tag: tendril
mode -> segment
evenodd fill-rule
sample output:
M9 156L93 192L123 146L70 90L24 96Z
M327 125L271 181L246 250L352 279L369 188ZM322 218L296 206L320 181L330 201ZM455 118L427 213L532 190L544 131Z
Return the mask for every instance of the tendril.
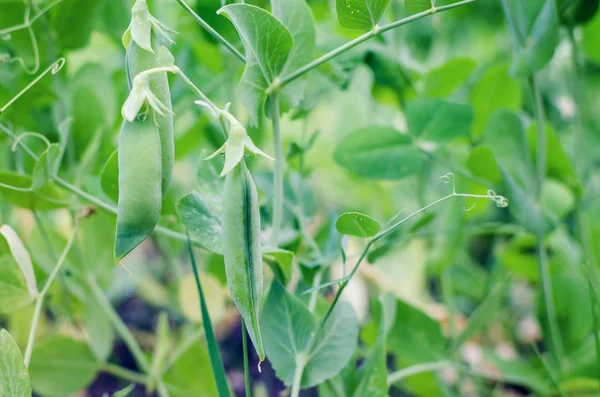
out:
M476 205L478 201L479 197L475 197L475 201L473 203L470 207L463 206L463 210L466 212L468 212L475 208Z
M0 115L3 113L17 100L40 81L43 77L49 73L53 75L57 74L63 67L66 61L65 58L60 58L49 66L34 79L25 87L5 104L4 106L0 108Z
M493 190L489 189L487 192L487 195L490 200L494 201L497 207L500 208L504 208L508 207L509 203L508 199L506 197L499 195L496 194Z
M452 183L452 191L454 195L456 192L455 178L453 173L448 173L438 178L441 180L439 181L446 184L451 183Z

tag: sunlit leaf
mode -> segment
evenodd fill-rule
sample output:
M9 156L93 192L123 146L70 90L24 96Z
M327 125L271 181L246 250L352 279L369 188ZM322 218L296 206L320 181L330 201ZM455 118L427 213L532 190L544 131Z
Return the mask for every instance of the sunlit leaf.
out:
M375 220L367 215L355 212L343 213L336 221L336 228L340 233L357 237L366 238L375 236L381 229L381 225Z

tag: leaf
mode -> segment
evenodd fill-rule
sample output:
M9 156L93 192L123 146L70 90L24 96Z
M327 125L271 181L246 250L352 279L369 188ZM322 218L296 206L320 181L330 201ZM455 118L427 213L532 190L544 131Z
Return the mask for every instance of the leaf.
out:
M521 108L522 102L522 95L520 83L516 80L512 79L508 74L508 65L502 64L491 68L486 71L475 84L471 92L469 100L473 107L474 111L473 137L478 139L488 124L489 119L496 110L501 109L513 110L517 111Z
M473 122L473 111L471 106L455 103L440 99L424 99L410 102L406 108L406 114L409 131L414 138L423 141L430 141L441 144L447 143L460 136L466 136L470 131L471 126Z
M508 0L508 9L518 31L519 43L511 67L511 75L517 77L527 77L542 69L552 58L559 41L559 34L558 17L555 0L529 0L525 2L520 0Z
M278 248L270 247L263 247L263 258L269 260L276 262L278 265L278 267L281 272L284 279L279 281L285 284L290 281L292 276L293 266L294 252Z
M572 27L575 25L585 24L595 16L598 10L600 2L599 0L557 0L557 6L560 18L560 22L567 27Z
M289 31L293 39L293 45L284 68L281 73L282 76L286 76L312 61L316 47L316 31L314 18L310 9L305 0L271 0L272 9L272 13ZM305 78L299 78L287 85L281 92L280 98L283 103L283 108L298 106L303 96L305 82Z
M216 156L211 159L201 161L197 171L197 189L204 200L215 213L221 214L222 196L224 181L219 175L224 165L224 156ZM202 157L204 158L208 157L208 154Z
M21 352L13 337L4 329L0 329L0 351L2 354L0 357L0 396L13 397L30 397L32 393L29 374Z
M353 395L355 397L369 396L370 397L388 397L387 366L386 343L388 331L395 316L395 300L391 294L387 294L380 296L380 302L381 310L377 338L369 356L368 356L358 372L359 381Z
M99 364L86 344L62 335L54 335L37 344L33 350L30 368L31 383L35 392L48 397L62 397L72 395L81 391L93 380L100 368Z
M467 166L473 175L473 176L484 179L496 186L502 183L502 175L492 151L486 146L478 146L472 150L467 161Z
M437 97L444 98L452 94L458 88L465 83L475 69L476 65L475 61L470 58L457 58L451 60L437 68L430 71L425 77L424 83L423 96L428 97ZM424 0L428 3L430 1Z
M32 188L36 191L40 190L48 183L49 183L56 174L59 165L60 155L60 146L57 144L51 144L41 155L33 170L32 177Z
M128 397L132 394L131 393L135 387L135 384L131 383L133 384L131 384L125 388L118 391L111 396L113 397Z
M115 333L109 318L96 299L92 295L88 295L84 301L83 312L83 320L89 336L89 345L93 353L100 361L104 361L108 359L112 351L115 338Z
M118 201L119 191L118 176L119 172L118 163L118 150L115 150L110 156L102 168L100 180L102 189L105 194L114 202L117 203Z
M339 233L357 237L366 238L375 236L381 229L381 225L375 220L367 215L355 212L349 212L341 215L336 222L336 228Z
M150 373L154 380L159 379L160 378L169 354L172 350L172 343L167 312L161 312L159 316L156 331L156 341L152 358Z
M101 7L104 3L100 0L89 0L82 3L78 0L64 0L56 9L52 14L52 24L56 34L58 47L64 50L74 50L85 46L89 41L97 19L101 11ZM77 21L76 25L72 21Z
M355 350L358 331L358 323L353 309L346 303L342 302L338 304L318 334L313 335L316 329L316 323L312 315L302 302L290 294L279 282L274 281L264 306L261 321L264 331L265 348L270 361L278 377L287 385L292 385L297 365L301 362L305 363L301 384L302 388L311 387L337 375L350 359Z
M456 352L464 343L487 327L491 321L497 317L502 305L502 301L506 293L511 278L503 280L495 285L489 294L481 303L469 318L465 328L452 342L450 349L451 352Z
M435 0L405 0L405 9L411 13L417 13L425 11L430 10L435 2Z
M394 180L401 179L414 174L419 170L424 160L422 152L412 144L412 140L409 136L404 135L392 128L386 127L373 127L364 128L356 131L343 138L335 150L334 159L339 165L361 176L372 179L387 180Z
M223 14L231 20L239 34L245 49L246 57L246 66L238 88L240 99L248 109L254 124L258 121L259 114L261 114L266 98L265 92L269 86L282 72L293 46L293 41L291 33L281 22L266 11L256 6L245 4L230 4L220 9L217 14Z
M2 225L0 228L0 235L2 235L8 245L10 253L19 267L26 281L28 290L29 296L33 298L37 297L38 293L37 283L30 255L17 233L8 225Z
M33 185L33 181L31 177L4 170L0 170L0 196L8 202L17 206L28 209L47 210L68 207L70 203L66 199L61 190L53 183L48 183L36 192L32 191L14 190L2 185L13 186L22 189L30 189Z
M219 395L213 376L212 372L204 370L212 365L211 364L206 348L200 343L195 343L182 354L164 376L164 381L171 397L187 397L191 396L224 397Z
M370 30L378 23L390 1L388 0L336 0L336 7L338 20L341 25L346 28L351 29Z
M444 358L446 354L446 341L443 335L439 324L425 313L409 304L405 302L398 300L396 310L396 316L389 334L388 346L393 353L412 364L422 363L430 361L437 361Z
M600 63L600 46L597 45L597 38L600 34L600 13L597 13L593 20L587 24L583 28L583 49L585 53L592 61L596 63Z
M222 230L221 219L206 202L203 196L198 192L192 192L182 198L178 201L176 206L178 215L182 222L189 231L191 235L207 249L212 252L223 255Z
M0 256L0 313L7 314L18 311L33 302L33 298L29 294L25 280L17 265L11 256Z

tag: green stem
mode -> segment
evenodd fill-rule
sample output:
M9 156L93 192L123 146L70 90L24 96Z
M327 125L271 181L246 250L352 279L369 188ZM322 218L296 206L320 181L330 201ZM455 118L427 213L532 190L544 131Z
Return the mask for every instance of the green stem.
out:
M475 2L476 0L465 0L439 7L434 7L428 10L418 13L397 21L384 25L380 27L376 25L373 29L329 52L286 76L273 82L272 86L269 88L268 92L273 92L278 90L299 77L334 58L339 55L349 50L373 37L388 31L436 13L441 12Z
M413 365L396 371L388 375L387 379L388 385L393 385L402 381L412 376L424 373L429 372L435 371L447 368L451 368L455 365L449 361L439 361L437 362L433 362L421 364Z
M29 335L24 358L26 366L29 366L30 362L39 320L44 299L52 283L58 274L75 239L76 234L78 230L79 223L76 222L70 237L56 264L50 274L43 288L37 297Z
M245 63L246 61L244 55L239 52L229 41L222 36L205 21L183 0L176 0L196 21L199 24L211 35L217 40L221 42L228 50L240 60Z
M587 164L586 149L586 140L584 118L585 120L587 102L584 94L585 80L585 76L583 68L581 64L581 57L578 44L574 35L574 30L572 27L568 29L568 35L571 46L572 52L571 56L573 64L573 96L576 106L577 120L577 124L575 132L574 156L576 168L578 172L581 181L585 186L586 168Z
M597 294L593 286L590 275L588 277L588 288L590 297L590 301L592 321L594 333L594 339L596 358L596 362L598 374L600 375L600 335L598 334L599 330L600 324L598 320L598 313L597 309L598 307Z
M241 324L243 351L244 374L245 382L245 389L246 397L251 397L252 393L251 392L250 376L249 369L248 350L247 341L247 333L244 321L242 318Z
M290 394L290 397L298 397L300 392L303 373L306 363L306 359L303 355L299 355L296 359L296 369L295 369L293 381Z
M101 366L101 370L116 376L122 379L128 380L142 385L147 385L150 383L150 379L148 377L120 366L108 363L106 363Z
M547 171L546 162L547 150L546 121L545 112L541 96L535 76L531 76L529 79L529 84L533 100L533 103L535 111L537 132L536 137L537 144L536 149L536 161L537 179L535 187L536 196L541 199L542 190Z
M271 108L271 115L273 126L273 137L275 161L274 178L273 183L274 187L272 223L271 245L278 248L283 215L283 204L284 164L282 142L280 123L280 116L279 99L277 93L273 93L270 98Z

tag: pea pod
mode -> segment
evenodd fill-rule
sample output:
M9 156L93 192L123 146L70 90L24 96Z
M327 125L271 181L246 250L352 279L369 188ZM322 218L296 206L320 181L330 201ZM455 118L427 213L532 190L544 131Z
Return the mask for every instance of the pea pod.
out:
M162 173L161 156L160 158L161 148L158 129L151 116L140 115L134 122L124 121L120 134L118 157L119 179L119 192L116 234L114 252L115 260L119 261L145 239L152 231L157 224L161 208L162 198L161 177Z
M263 289L263 270L260 233L260 218L257 189L251 175L243 161L226 175L223 194L222 219L222 234L225 266L229 289L232 297L246 324L248 332L261 361L265 358L259 322L260 301Z
M166 112L162 115L152 111L154 120L158 127L158 131L160 136L162 168L162 194L165 195L170 184L174 160L174 150L173 117L172 113ZM158 49L158 45L153 45L155 53L152 53L143 49L136 44L134 40L131 40L128 45L126 60L127 73L130 86L134 77L141 72L153 68L160 66L157 59ZM172 111L171 97L168 82L167 72L152 74L149 79L149 85L152 92L162 104L166 106L169 111ZM152 36L153 44L157 42L156 36Z

